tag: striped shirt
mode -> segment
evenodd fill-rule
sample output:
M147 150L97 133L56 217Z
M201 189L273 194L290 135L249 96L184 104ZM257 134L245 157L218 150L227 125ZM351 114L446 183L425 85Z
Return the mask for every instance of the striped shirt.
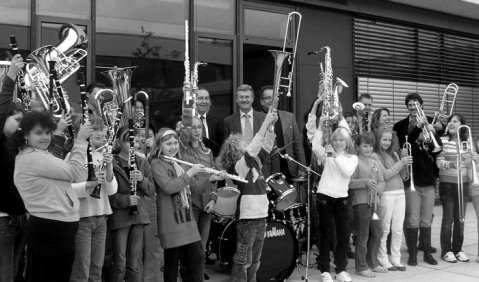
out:
M441 138L443 145L443 150L438 156L436 160L437 165L440 170L439 175L440 182L453 183L457 183L457 169L455 168L457 160L457 141L449 140L449 136L445 136ZM463 178L463 182L468 182L468 174L466 166L462 162L461 167Z

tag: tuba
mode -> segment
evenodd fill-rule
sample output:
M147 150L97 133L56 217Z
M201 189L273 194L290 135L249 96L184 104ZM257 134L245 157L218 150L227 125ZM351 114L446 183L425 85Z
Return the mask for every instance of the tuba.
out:
M80 69L80 61L87 56L86 49L88 45L88 41L85 33L81 28L73 24L66 24L61 27L59 32L60 42L56 46L47 45L33 51L27 58L25 81L26 86L30 89L35 88L36 92L45 108L53 111L55 116L61 116L61 107L60 102L55 99L52 102L49 93L49 79L48 75L50 71L48 61L56 61L55 67L59 82L62 83ZM67 108L70 108L67 95L64 100L67 104ZM49 108L53 105L53 109Z
M129 103L126 102L131 95L131 80L132 74L136 66L131 67L119 68L115 66L112 69L100 72L109 79L112 84L112 90L107 89L103 89L102 94L109 92L113 97L109 104L107 104L109 110L113 111L111 114L113 117L116 116L116 112L121 104L124 104L122 119L120 126L129 124L127 119L134 118L133 106Z

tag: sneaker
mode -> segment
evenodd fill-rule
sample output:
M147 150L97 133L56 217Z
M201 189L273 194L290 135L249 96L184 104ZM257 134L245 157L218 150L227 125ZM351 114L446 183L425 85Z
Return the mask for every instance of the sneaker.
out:
M329 272L323 272L322 274L321 272L322 282L333 282L333 279Z
M460 252L456 254L456 257L458 261L463 262L467 262L471 261L469 259L463 251L460 251Z
M343 271L341 272L335 276L335 279L340 282L350 282L352 281L351 276L345 271Z
M453 253L451 252L447 252L442 258L444 261L452 263L456 263L457 261L457 260Z

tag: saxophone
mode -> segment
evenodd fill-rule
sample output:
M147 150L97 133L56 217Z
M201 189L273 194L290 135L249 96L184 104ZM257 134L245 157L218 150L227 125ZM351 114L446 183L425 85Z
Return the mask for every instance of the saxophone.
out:
M341 107L339 96L344 87L349 87L344 81L337 77L333 87L333 74L331 56L331 50L329 46L326 46L317 51L307 53L312 56L325 51L324 68L322 63L320 63L319 84L317 97L322 99L323 103L322 110L322 116L328 117L324 122L321 130L323 134L322 141L322 145L331 145L331 138L333 131L333 125L338 119L340 115Z
M184 118L182 118L183 122L184 122L183 126L188 127L192 125L192 119L196 114L196 100L198 89L198 67L208 65L204 62L196 62L193 66L193 71L191 75L189 52L189 45L188 34L189 36L188 22L189 21L185 20L185 58L184 62L185 74L184 79L183 90L182 113Z

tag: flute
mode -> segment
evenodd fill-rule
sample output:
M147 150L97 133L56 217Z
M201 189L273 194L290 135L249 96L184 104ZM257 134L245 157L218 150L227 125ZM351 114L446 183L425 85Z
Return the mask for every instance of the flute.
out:
M163 155L163 158L174 161L180 163L190 166L192 166L196 165L176 158ZM227 177L233 180L240 181L238 182L248 183L248 180L245 179L239 176L226 173ZM209 168L205 167L204 169L203 167L203 171L207 173L218 174L222 172L211 168Z

